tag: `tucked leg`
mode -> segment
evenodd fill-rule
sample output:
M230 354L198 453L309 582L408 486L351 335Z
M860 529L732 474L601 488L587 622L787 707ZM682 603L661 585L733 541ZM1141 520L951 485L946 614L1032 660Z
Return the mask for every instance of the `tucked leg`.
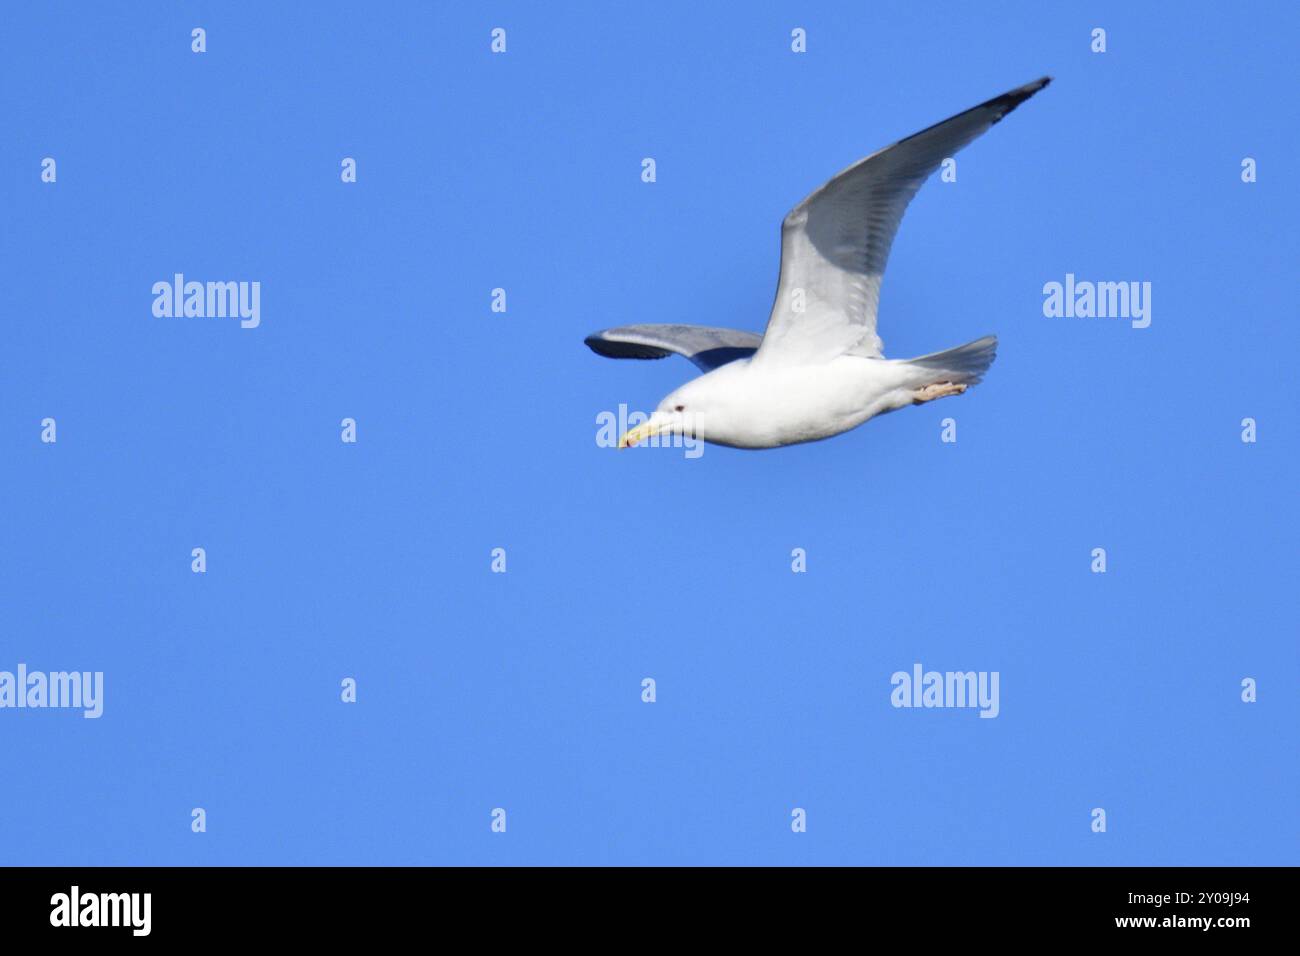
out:
M944 397L963 394L967 389L969 385L945 382L928 385L913 391L913 404L920 404Z

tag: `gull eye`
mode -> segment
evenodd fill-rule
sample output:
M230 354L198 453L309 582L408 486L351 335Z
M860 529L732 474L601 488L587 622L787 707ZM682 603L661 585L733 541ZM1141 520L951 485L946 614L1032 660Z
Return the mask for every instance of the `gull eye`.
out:
M684 405L678 405L674 408L676 412L683 412L685 407Z

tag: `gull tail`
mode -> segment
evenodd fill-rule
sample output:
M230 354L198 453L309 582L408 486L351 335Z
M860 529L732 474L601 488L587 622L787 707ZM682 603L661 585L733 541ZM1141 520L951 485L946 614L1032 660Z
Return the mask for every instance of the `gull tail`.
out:
M949 383L971 385L980 382L996 356L997 340L995 336L986 336L969 343L947 350L907 360L908 364L932 374L927 383Z

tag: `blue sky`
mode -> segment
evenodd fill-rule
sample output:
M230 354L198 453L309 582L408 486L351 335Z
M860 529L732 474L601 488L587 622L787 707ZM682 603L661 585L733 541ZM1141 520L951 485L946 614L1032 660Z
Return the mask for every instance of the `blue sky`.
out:
M1208 6L1012 4L996 15L906 3L716 5L355 4L137 3L124 10L33 2L13 11L0 41L6 145L0 152L6 306L0 374L5 519L0 524L0 669L103 671L105 713L0 709L0 864L1296 864L1297 755L1295 265L1294 5ZM662 319L762 330L776 283L780 217L834 172L883 145L1045 73L1057 81L958 156L958 182L926 184L903 221L883 288L880 329L889 356L919 355L996 332L1000 357L984 383L964 396L882 417L830 441L764 452L599 448L595 416L623 404L646 411L695 372L685 361L608 362L581 344L592 329ZM261 282L261 323L153 316L151 286L179 272L197 280ZM891 674L923 667L1000 673L1000 713L891 707ZM1044 316L1042 288L1065 278L1152 282L1152 323ZM506 548L508 573L491 573L491 549ZM207 549L207 573L191 573L191 548ZM507 30L507 53L489 52L492 28ZM358 182L340 182L342 158L357 159ZM358 681L357 703L340 702L342 678ZM806 28L808 53L790 52L793 28ZM957 419L957 443L939 441L943 418ZM1241 182L1242 158L1257 159L1258 182ZM191 53L192 28L207 29L207 52ZM340 441L342 418L357 420L358 442ZM507 290L508 312L491 312L491 289ZM1092 28L1107 30L1107 52L1090 52ZM640 181L642 158L656 159L657 183ZM807 573L791 573L792 549L806 549ZM57 443L40 441L43 418L57 420ZM1107 573L1090 572L1095 547L1107 549ZM1258 702L1240 700L1244 677L1258 681ZM190 832L194 807L207 811L207 833ZM42 158L57 160L57 182L41 182ZM490 832L495 807L507 810L507 833ZM1257 420L1258 441L1242 442L1242 418Z

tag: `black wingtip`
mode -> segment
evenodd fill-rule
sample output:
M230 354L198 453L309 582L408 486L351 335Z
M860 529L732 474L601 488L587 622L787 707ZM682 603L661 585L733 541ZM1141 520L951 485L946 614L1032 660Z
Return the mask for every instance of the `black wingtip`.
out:
M1049 76L1044 76L1036 80L992 99L983 104L981 108L993 108L996 112L992 122L997 123L1018 106L1051 83L1053 78Z
M1049 76L1044 76L1026 85L1020 89L1024 94L1023 98L1027 98L1048 86L1053 81L1053 77Z

